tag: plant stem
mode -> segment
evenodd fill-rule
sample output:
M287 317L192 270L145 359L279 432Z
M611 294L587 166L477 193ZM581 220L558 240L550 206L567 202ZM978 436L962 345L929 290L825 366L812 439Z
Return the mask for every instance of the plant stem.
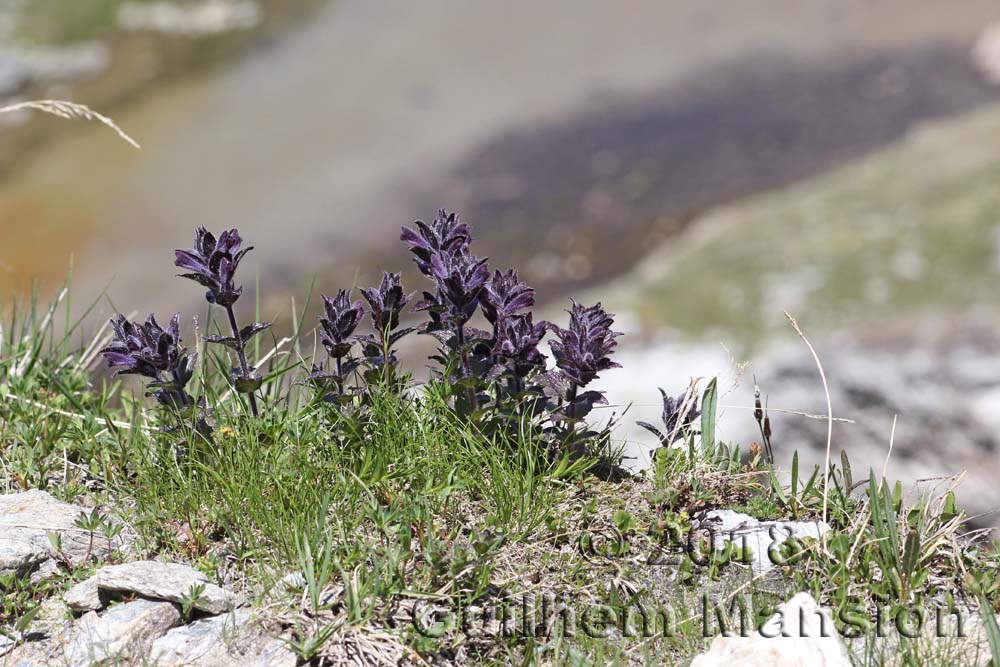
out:
M232 305L227 305L226 310L236 344L236 349L238 357L244 377L248 380L250 379L250 370L246 358L244 348L245 344L242 338ZM258 417L259 413L254 392L249 392L249 399L251 410L254 417Z
M460 322L457 327L457 339L459 347L463 373L463 378L467 378L471 375L465 342L464 323ZM475 412L478 408L476 393L476 389L471 387L468 390L469 396L469 400L472 412Z
M573 384L567 396L569 405L567 407L567 416L571 419L575 419L575 405L577 396L578 388L576 384Z
M381 332L382 356L383 360L382 373L382 377L383 383L386 388L390 387L391 382L389 362L389 336L391 335L391 331L387 328L383 328Z
M342 365L341 358L337 357L335 360L336 364L336 369L338 390L338 394L343 397L344 389L344 380L342 374Z

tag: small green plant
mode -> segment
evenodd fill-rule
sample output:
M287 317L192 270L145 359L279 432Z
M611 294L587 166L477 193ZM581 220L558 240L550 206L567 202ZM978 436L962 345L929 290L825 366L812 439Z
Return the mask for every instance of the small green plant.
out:
M315 617L332 604L324 599L324 595L335 573L335 566L332 543L329 536L321 531L309 537L299 534L295 536L296 548L298 552L298 561L305 584L305 591L309 604L308 612Z
M303 664L312 664L334 633L338 628L337 624L318 625L314 623L309 625L299 624L293 630L291 637L284 640L288 647Z
M83 512L78 516L75 522L75 526L80 529L88 532L89 536L88 548L83 560L88 562L93 554L94 542L96 533L104 528L106 518L97 508L93 508L89 513Z
M182 617L187 621L191 620L194 614L198 610L198 606L204 602L203 596L207 586L202 582L196 582L191 585L188 591L182 595L180 601Z
M798 452L793 453L790 475L790 486L786 493L773 468L768 470L768 476L773 499L779 507L790 513L793 518L799 519L811 513L816 513L822 504L822 488L819 482L820 466L815 466L808 480L803 485L799 472L799 461Z
M101 535L107 540L107 560L110 562L113 558L113 540L122 533L124 526L123 524L108 517L105 517L100 526Z

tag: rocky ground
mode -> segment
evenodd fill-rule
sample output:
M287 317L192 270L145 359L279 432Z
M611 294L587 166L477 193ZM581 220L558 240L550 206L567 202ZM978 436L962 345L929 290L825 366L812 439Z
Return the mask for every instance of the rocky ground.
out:
M126 526L112 539L81 527L90 510L60 501L43 491L0 496L0 576L27 577L38 587L63 572L87 566L97 551L105 561L119 564L100 566L93 575L63 590L54 590L42 603L31 622L16 630L5 624L19 619L4 619L5 634L0 634L0 663L6 667L34 667L45 665L88 666L102 664L156 664L161 666L250 664L259 667L295 666L296 658L279 639L269 638L248 609L242 607L234 594L211 582L205 574L186 565L135 560L134 533ZM15 594L5 588L5 595Z
M218 580L186 564L141 559L133 530L111 517L120 530L110 539L85 523L94 510L60 501L42 491L0 495L0 576L29 578L43 598L28 619L0 619L0 665L7 667L96 667L100 665L156 665L160 667L217 667L221 666L288 667L305 664L340 665L427 664L391 634L371 629L338 630L325 644L322 661L311 661L291 649L297 645L279 601L310 595L305 582L316 573L291 573L266 595L253 594L237 580ZM888 656L900 636L893 632L874 642L870 637L840 638L828 609L820 608L809 593L800 593L778 607L760 632L719 628L721 635L691 663L692 667L730 666L735 659L744 667L823 664L834 667L871 663L871 656ZM714 574L704 580L704 590L721 609L759 580L777 596L791 595L786 566L777 566L772 553L790 540L809 542L832 534L823 521L763 521L726 508L700 513L695 529L726 563L732 548L749 549L744 567L752 578L737 586L743 576L730 570L718 583ZM617 572L612 588L652 591L662 604L684 598L675 581L679 572L658 561L668 554L635 535L630 554L613 552L613 542L588 543L588 568L577 574L576 603L603 594L577 577L598 581L608 567ZM965 665L987 665L989 648L976 609L963 610L964 637L949 639L955 629L949 625L936 635L925 625L927 644ZM543 593L565 576L557 570L533 566L513 543L504 559L513 573ZM478 631L454 644L459 649L433 660L436 665L477 664L472 652L482 652L488 638ZM642 497L653 487L641 481L632 488L618 487L611 504L641 514ZM715 612L702 612L676 626L713 627ZM624 627L604 640L611 643L631 637ZM626 648L624 655L630 664L642 655ZM322 593L332 599L344 594L343 588ZM406 624L406 603L396 615ZM877 664L896 664L882 657ZM543 610L541 623L550 624ZM58 582L46 590L46 582Z

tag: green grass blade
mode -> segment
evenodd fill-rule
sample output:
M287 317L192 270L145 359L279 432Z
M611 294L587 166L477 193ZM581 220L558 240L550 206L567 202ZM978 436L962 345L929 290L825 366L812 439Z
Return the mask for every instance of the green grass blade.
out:
M703 395L702 403L701 426L701 445L702 453L706 454L711 451L715 443L717 400L717 379L713 378L707 387Z

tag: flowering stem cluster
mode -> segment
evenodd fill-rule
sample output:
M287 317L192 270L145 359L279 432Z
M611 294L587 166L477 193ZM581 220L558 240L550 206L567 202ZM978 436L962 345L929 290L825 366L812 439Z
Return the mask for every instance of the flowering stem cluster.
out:
M553 424L548 431L565 436L577 433L577 426L597 404L607 404L603 393L589 388L600 372L619 366L610 359L620 334L612 329L614 318L598 304L586 307L572 300L567 328L533 318L535 290L521 281L516 270L490 272L487 259L473 255L471 230L456 214L441 210L432 222L401 228L401 236L421 273L433 283L409 312L426 314L427 320L417 328L401 327L401 321L414 296L404 291L399 273L383 273L380 284L360 289L364 301L352 299L352 290L341 289L332 297L323 295L323 313L319 319L319 338L331 364L314 364L307 378L325 401L346 407L363 400L366 385L402 392L408 378L399 375L395 349L401 338L414 331L434 336L441 344L436 355L440 376L447 381L456 409L472 420L500 424L509 417ZM224 310L231 335L206 335L205 342L231 348L237 358L229 373L236 392L246 395L252 416L259 416L257 391L264 380L247 358L247 342L272 325L264 321L240 327L234 307L244 292L235 279L240 262L254 248L245 246L237 228L223 231L218 237L199 226L192 248L175 250L175 264L185 271L181 276L203 285L207 302ZM195 357L181 346L178 315L163 330L152 315L143 323L130 322L121 316L112 321L115 338L102 353L119 374L135 374L150 378L150 395L173 409L189 409L196 404L185 388L193 375ZM697 413L688 397L673 399L663 393L665 434L645 423L667 446L671 437L689 427ZM547 369L547 358L538 347L549 333L554 368ZM356 333L367 312L372 327L369 333ZM472 323L479 314L489 327L481 330Z
M253 247L242 248L242 239L237 229L223 231L217 238L203 227L198 227L195 233L195 243L192 249L175 251L175 265L188 271L180 276L195 281L208 289L205 295L207 302L224 308L231 330L232 336L207 336L204 341L227 346L236 352L239 366L232 369L231 377L235 391L247 395L253 417L259 416L255 393L262 383L261 375L247 361L246 346L250 338L270 327L271 323L257 322L241 329L238 324L234 309L234 305L242 295L242 286L235 285L235 274L242 259Z

